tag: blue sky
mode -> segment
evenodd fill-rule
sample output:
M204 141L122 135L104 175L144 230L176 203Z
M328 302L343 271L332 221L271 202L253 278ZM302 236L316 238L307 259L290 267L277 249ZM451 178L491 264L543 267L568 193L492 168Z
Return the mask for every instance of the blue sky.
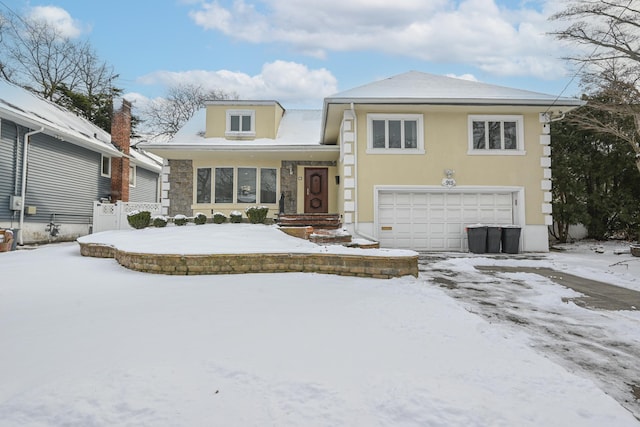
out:
M412 70L469 78L489 83L558 95L569 85L563 96L578 96L578 84L562 57L568 55L568 49L546 33L554 27L547 17L563 5L556 0L153 0L47 0L1 0L0 11L7 14L9 8L18 14L46 20L60 27L71 37L87 38L102 59L111 64L120 77L116 84L139 106L164 94L167 87L176 82L188 82L236 93L243 99L276 99L287 108L321 108L323 97L386 77Z

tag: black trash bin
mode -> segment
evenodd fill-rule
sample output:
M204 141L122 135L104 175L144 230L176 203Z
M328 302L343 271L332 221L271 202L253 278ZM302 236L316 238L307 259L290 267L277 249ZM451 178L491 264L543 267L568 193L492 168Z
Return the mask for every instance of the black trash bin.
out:
M521 230L520 226L511 225L513 226L502 226L502 236L501 240L503 253L515 254L519 253L519 245Z
M487 242L487 226L483 225L472 225L467 226L468 244L469 252L481 254L486 252Z
M487 226L487 242L486 253L500 253L501 246L502 232L501 226Z

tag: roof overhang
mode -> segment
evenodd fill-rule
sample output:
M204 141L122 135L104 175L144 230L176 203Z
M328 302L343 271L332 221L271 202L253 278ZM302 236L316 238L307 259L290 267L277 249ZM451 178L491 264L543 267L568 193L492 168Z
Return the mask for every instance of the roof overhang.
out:
M270 146L233 145L173 144L144 144L144 150L166 159L188 160L193 159L221 159L242 157L249 158L277 160L296 160L333 161L339 160L340 147L333 145L292 145Z

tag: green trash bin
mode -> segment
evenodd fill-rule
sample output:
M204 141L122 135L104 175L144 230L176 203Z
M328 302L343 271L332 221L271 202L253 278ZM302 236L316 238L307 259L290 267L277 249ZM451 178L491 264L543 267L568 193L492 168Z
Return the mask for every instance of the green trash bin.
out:
M521 231L521 227L513 225L510 226L503 226L502 229L501 244L502 242L502 252L512 254L519 254L519 244Z
M468 239L468 245L469 251L473 253L482 254L486 252L487 242L487 225L476 224L478 225L470 225L466 227Z
M487 226L487 244L486 253L500 253L501 248L502 230L502 226Z

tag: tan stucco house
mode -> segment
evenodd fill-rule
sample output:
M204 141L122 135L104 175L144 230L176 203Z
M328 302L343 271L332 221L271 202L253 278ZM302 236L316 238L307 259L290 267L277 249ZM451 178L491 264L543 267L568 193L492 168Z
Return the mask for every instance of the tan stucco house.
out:
M466 251L468 246L465 228L472 224L509 224L521 227L520 250L525 251L548 251L547 227L551 222L550 124L583 103L578 100L412 71L325 98L322 110L286 110L276 101L211 101L168 142L146 144L145 149L166 159L163 174L162 204L167 215L240 211L249 206L262 205L270 207L270 216L277 216L282 198L285 213L338 213L346 229L354 235L378 241L382 247L410 248L415 250Z

